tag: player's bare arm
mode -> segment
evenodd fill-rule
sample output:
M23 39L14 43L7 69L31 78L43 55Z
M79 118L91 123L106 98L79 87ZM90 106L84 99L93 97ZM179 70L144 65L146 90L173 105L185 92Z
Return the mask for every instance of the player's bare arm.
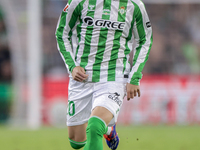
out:
M127 94L127 100L131 100L129 99L136 97L138 95L139 98L140 96L140 89L139 85L134 85L129 83L128 82L126 86Z
M88 78L88 76L85 71L84 68L80 67L81 66L77 66L73 69L72 74L73 79L79 82L82 82Z

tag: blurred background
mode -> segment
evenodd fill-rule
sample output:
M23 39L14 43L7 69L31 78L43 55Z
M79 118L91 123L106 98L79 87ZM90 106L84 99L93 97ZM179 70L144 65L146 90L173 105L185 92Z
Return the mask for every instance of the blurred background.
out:
M0 124L37 128L44 125L57 126L65 126L66 114L68 95L67 91L68 77L67 71L58 51L55 36L56 25L61 12L67 3L67 0L0 0ZM153 29L154 41L149 59L143 71L143 78L141 81L141 88L142 94L141 98L135 98L129 102L125 101L119 117L119 124L126 125L200 125L200 1L186 0L143 0L150 18Z

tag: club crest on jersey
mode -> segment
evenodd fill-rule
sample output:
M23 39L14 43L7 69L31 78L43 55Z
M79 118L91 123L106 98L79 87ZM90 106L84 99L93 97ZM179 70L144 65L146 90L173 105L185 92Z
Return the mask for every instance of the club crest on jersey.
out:
M124 5L123 7L122 5L118 11L121 13L122 16L126 11Z
M66 12L68 11L69 4L67 4L64 9L63 11Z
M94 19L91 17L87 16L83 18L83 23L88 26L92 26L97 27L106 28L116 30L123 30L125 26L125 22L120 22L107 20L101 19Z

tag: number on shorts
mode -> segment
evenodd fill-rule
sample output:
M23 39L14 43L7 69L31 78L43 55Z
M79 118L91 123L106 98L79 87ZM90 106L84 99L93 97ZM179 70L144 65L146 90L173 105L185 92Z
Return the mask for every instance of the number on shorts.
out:
M73 101L69 101L68 104L68 112L70 116L73 116L75 113L75 103Z

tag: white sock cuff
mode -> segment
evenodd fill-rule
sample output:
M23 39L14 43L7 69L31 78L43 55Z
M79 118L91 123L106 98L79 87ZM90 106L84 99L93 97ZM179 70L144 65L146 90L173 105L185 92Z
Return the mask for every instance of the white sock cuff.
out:
M106 128L107 126L104 120L97 116L91 116L89 119L94 117L97 118L102 121L105 125Z
M106 135L110 135L111 131L112 131L112 127L108 127L108 129Z

